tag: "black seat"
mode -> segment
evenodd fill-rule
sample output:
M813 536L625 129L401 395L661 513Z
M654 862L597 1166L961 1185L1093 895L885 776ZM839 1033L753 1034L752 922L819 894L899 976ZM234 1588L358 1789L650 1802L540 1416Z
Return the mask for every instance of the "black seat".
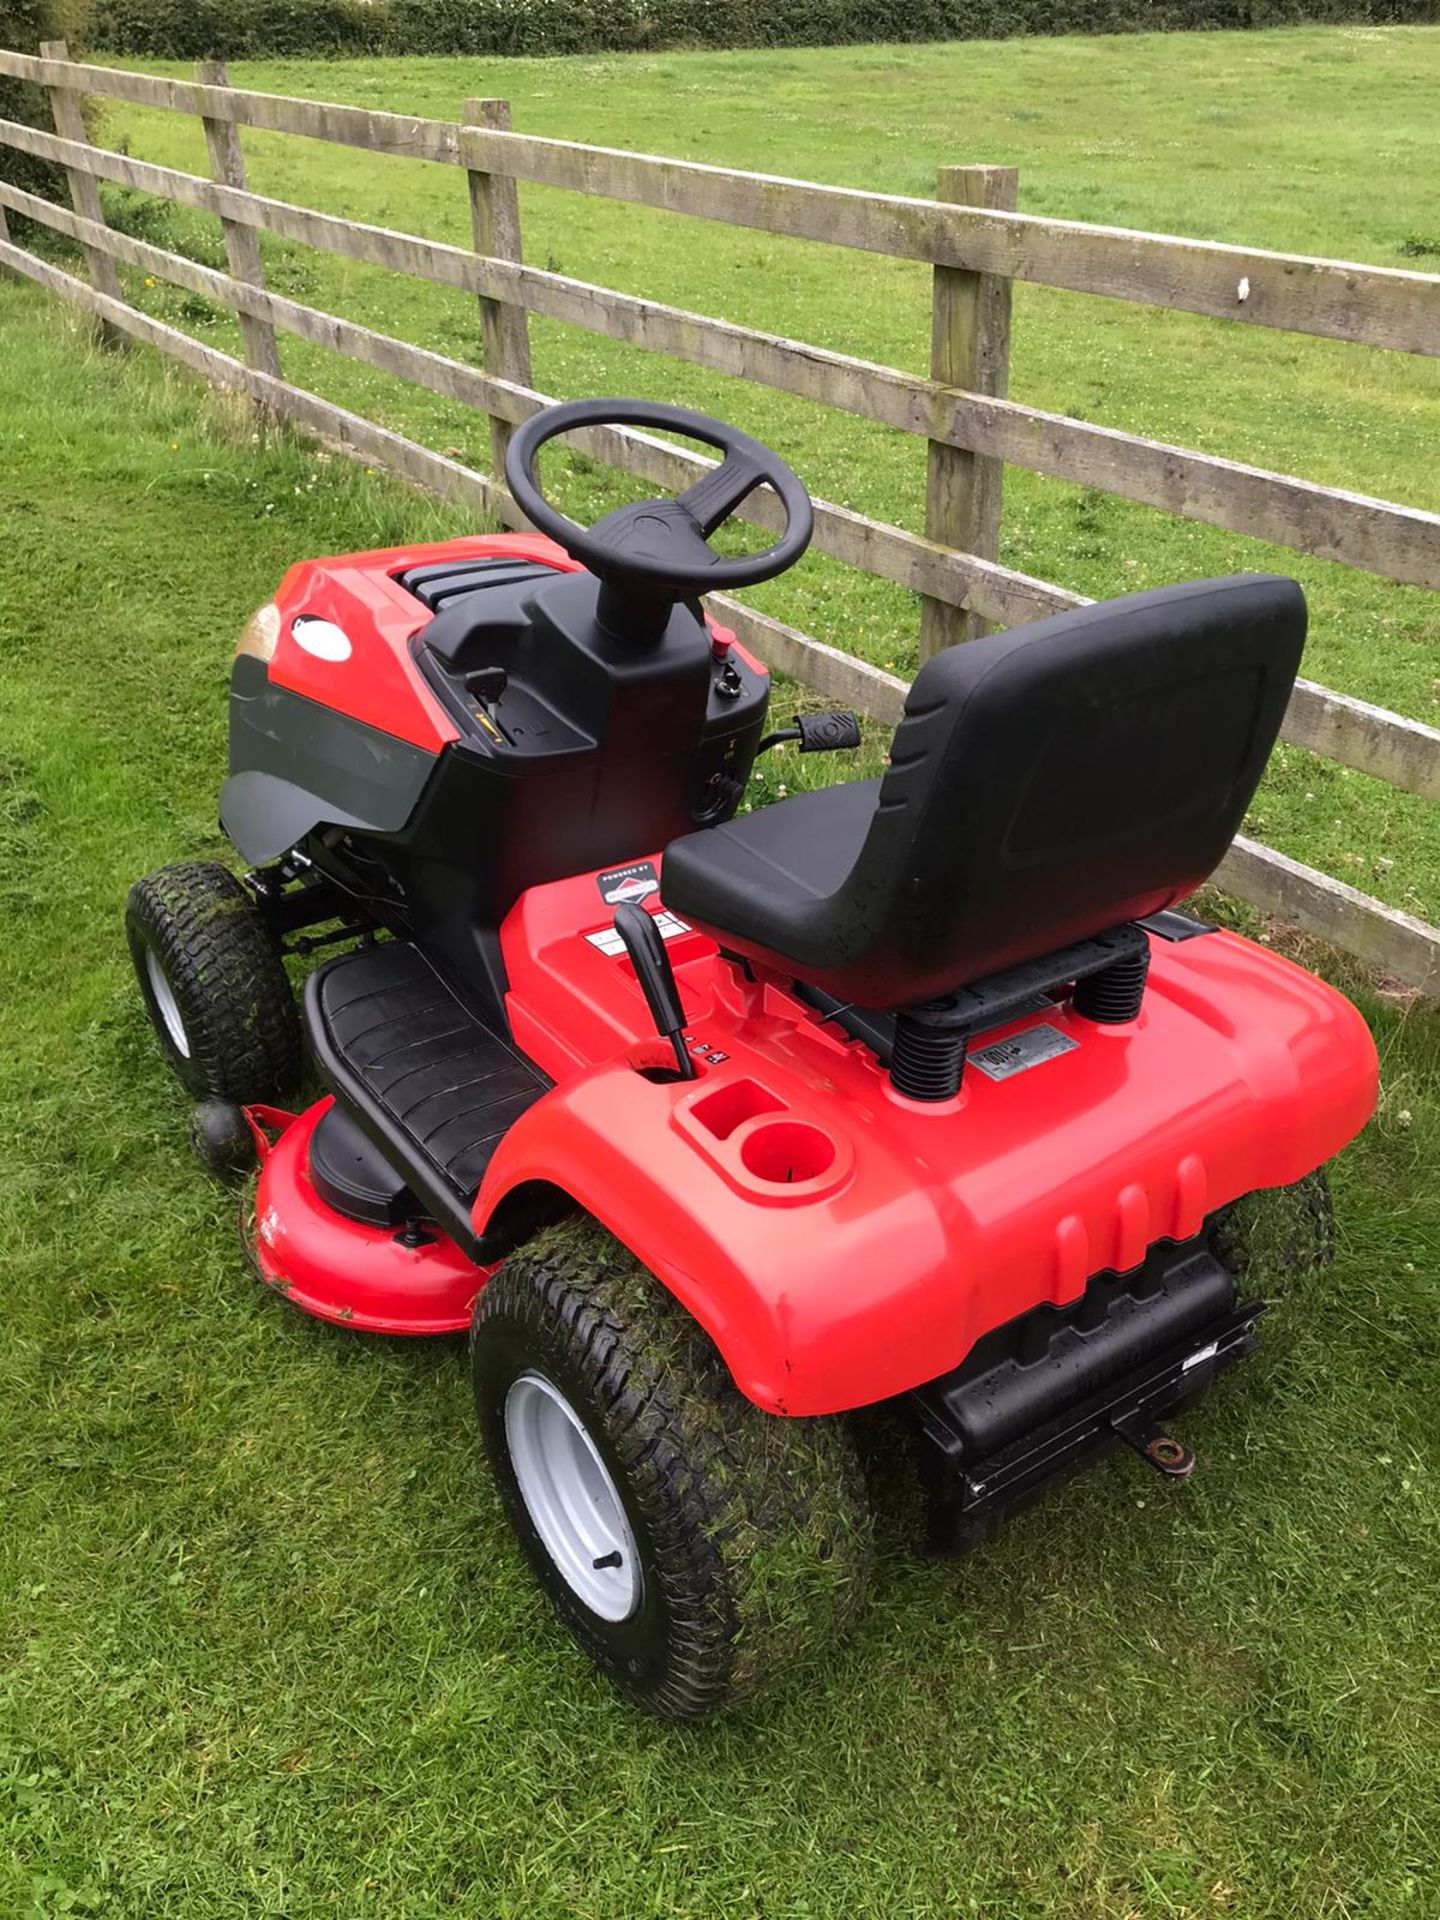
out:
M924 665L910 690L884 778L804 794L672 842L664 856L665 903L734 950L864 1007L912 1006L1170 906L1208 878L1239 828L1276 739L1304 646L1307 608L1298 584L1282 576L1242 575L1129 595L951 648Z

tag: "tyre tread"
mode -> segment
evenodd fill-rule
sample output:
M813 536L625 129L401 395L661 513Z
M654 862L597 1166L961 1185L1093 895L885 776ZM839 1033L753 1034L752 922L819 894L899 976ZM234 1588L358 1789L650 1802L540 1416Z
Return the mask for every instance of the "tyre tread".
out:
M126 909L127 934L148 1009L152 1005L143 970L145 948L152 947L180 1002L192 1053L186 1061L160 1032L161 1045L174 1070L192 1094L244 1104L274 1100L286 1094L298 1080L303 1054L298 1013L279 951L250 895L229 869L214 861L187 861L164 866L133 885Z
M596 1227L569 1225L551 1232L509 1261L480 1294L472 1344L501 1319L542 1351L555 1339L591 1388L595 1409L646 1519L670 1627L664 1679L644 1692L589 1647L614 1680L649 1710L671 1720L698 1720L749 1697L777 1672L829 1647L857 1609L868 1564L868 1518L858 1462L839 1420L797 1420L764 1413L740 1396L717 1350L696 1322L624 1248ZM777 1588L775 1563L788 1552L795 1557L796 1590Z
M1293 1278L1320 1271L1333 1263L1336 1245L1336 1216L1327 1173L1323 1167L1286 1187L1253 1191L1215 1213L1209 1225L1210 1242L1217 1258L1246 1289L1278 1295Z

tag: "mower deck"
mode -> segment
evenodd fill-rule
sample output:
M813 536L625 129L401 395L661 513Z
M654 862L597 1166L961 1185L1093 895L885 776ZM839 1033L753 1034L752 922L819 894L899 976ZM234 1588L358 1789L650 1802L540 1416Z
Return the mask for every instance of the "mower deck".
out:
M259 1121L261 1166L251 1252L261 1279L295 1306L316 1318L354 1330L379 1334L430 1336L460 1332L469 1326L475 1299L491 1271L476 1264L447 1236L425 1228L377 1226L338 1212L320 1196L310 1170L313 1136L335 1108L328 1097L298 1117L272 1109L251 1110L253 1126Z

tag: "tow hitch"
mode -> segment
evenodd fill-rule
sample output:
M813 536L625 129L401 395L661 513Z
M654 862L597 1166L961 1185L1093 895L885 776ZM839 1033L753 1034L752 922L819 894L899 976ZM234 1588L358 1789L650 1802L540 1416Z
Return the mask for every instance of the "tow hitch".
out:
M1156 1246L1142 1266L1127 1275L1100 1274L1079 1299L1063 1309L1044 1305L984 1337L960 1367L906 1396L920 1434L920 1464L928 1501L928 1548L935 1553L964 1553L991 1536L1008 1515L1121 1441L1166 1478L1185 1478L1196 1464L1193 1452L1163 1429L1161 1422L1198 1401L1218 1375L1255 1349L1254 1327L1264 1302L1237 1303L1233 1280L1199 1237L1187 1243Z

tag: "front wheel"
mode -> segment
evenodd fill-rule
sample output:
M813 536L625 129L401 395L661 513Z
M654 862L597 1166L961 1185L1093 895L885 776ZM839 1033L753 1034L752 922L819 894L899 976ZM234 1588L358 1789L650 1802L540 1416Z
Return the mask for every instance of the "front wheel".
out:
M141 994L164 1055L180 1081L197 1099L244 1104L278 1102L297 1080L303 1053L296 1005L278 949L254 900L229 870L215 862L186 861L162 868L133 885L125 914L126 935Z
M868 1566L869 1524L858 1466L839 1422L768 1416L743 1398L704 1331L624 1248L591 1224L555 1229L513 1257L482 1290L470 1346L479 1423L504 1506L540 1584L582 1648L624 1694L665 1720L698 1720L752 1695L767 1681L828 1648L859 1607Z
M1285 1292L1291 1279L1329 1266L1334 1261L1336 1240L1334 1209L1326 1172L1322 1167L1287 1187L1254 1191L1217 1212L1210 1221L1210 1242L1215 1255L1246 1292L1273 1299Z

